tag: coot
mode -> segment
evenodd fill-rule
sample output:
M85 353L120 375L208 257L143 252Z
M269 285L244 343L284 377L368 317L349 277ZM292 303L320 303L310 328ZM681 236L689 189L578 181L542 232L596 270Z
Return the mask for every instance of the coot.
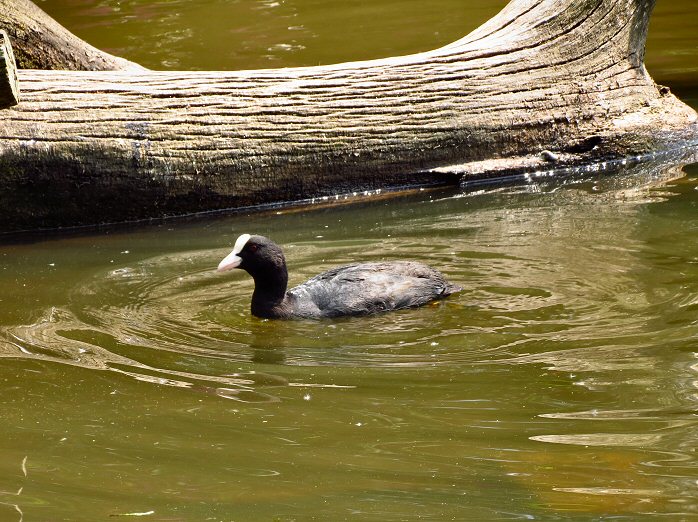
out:
M443 298L463 288L448 282L440 272L423 264L410 261L356 263L335 268L320 274L287 292L288 275L285 259L281 248L268 238L256 235L243 234L237 240L231 253L220 262L217 270L222 271L238 268L246 270L254 279L255 287L252 298L251 311L253 315L264 318L322 318L368 314L419 306L434 300Z

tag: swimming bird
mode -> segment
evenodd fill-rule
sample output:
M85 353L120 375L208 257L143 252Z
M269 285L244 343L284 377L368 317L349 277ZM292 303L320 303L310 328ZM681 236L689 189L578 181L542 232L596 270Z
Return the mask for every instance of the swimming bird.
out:
M237 268L243 269L251 275L255 284L251 305L252 314L259 317L273 319L308 318L313 319L372 314L387 311L420 306L434 300L444 298L463 289L448 282L440 272L426 265L411 261L374 262L356 263L330 269L287 291L288 275L285 258L281 248L269 238L257 235L243 234L236 241L232 252L219 263L217 271L225 271Z

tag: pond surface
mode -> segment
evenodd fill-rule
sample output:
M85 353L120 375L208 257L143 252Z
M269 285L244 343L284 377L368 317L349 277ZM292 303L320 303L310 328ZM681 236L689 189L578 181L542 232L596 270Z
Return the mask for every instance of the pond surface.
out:
M0 412L0 521L95 521L117 516L157 521L308 520L692 520L698 518L698 455L698 167L673 167L696 160L694 152L691 159L669 157L558 178L531 179L511 186L419 191L399 199L376 196L351 205L167 222L138 228L0 244ZM414 51L448 42L496 11L503 2L331 2L201 1L194 2L76 1L41 3L92 36L88 39L152 66L231 68L332 61ZM248 313L252 282L243 272L217 274L214 267L244 232L267 234L285 247L292 285L333 266L355 260L416 259L437 267L466 290L434 305L367 318L280 322L257 320ZM654 23L649 63L655 76L695 103L697 92L695 6L689 2L661 3ZM207 37L203 19L209 8L210 34L227 27L227 48L247 53L211 56L200 49ZM297 27L303 49L270 51L264 33L291 44L274 24ZM181 41L167 35L196 20ZM136 43L142 30L160 51ZM296 13L292 26L283 13Z

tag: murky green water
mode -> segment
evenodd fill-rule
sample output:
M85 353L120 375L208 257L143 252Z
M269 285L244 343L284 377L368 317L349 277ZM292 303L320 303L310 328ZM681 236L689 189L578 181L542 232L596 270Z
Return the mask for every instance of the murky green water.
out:
M698 168L679 170L656 162L556 181L538 180L512 187L421 192L401 199L379 199L344 207L227 217L0 245L0 412L0 521L95 521L133 513L157 521L306 520L691 520L698 517L697 401L698 395ZM98 45L100 36L147 65L218 68L336 61L426 48L457 37L464 22L473 26L496 10L498 2L346 2L339 6L326 2L77 2L43 4L79 21ZM242 231L267 234L285 246L293 284L334 265L353 260L413 258L433 264L467 289L438 305L373 317L328 321L267 322L248 315L251 281L242 273L218 275L213 268ZM649 60L655 76L695 99L697 38L686 13L697 13L690 2L660 3ZM302 48L263 54L274 44L294 43L281 28L296 26ZM158 52L133 43L141 30L161 46ZM170 39L189 17L198 21L181 40ZM229 55L202 52L205 42L235 51ZM223 26L230 41L220 42L210 36ZM205 8L217 10L203 23Z
M467 2L447 0L345 0L341 2L325 0L154 0L97 1L91 0L49 0L39 4L82 37L99 47L156 69L196 69L207 70L260 68L325 64L362 59L378 58L426 50L447 44L461 37L495 14L506 4L506 0L478 0Z

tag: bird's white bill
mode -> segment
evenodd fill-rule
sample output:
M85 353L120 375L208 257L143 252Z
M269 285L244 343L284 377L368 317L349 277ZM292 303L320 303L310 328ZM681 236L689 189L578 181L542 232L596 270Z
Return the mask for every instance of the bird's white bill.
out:
M250 234L242 234L237 240L231 253L220 262L217 271L227 271L238 267L242 263L242 258L238 255L242 250L247 242L251 238Z
M242 259L234 250L220 262L217 269L219 271L225 271L233 269L238 267L242 263Z

